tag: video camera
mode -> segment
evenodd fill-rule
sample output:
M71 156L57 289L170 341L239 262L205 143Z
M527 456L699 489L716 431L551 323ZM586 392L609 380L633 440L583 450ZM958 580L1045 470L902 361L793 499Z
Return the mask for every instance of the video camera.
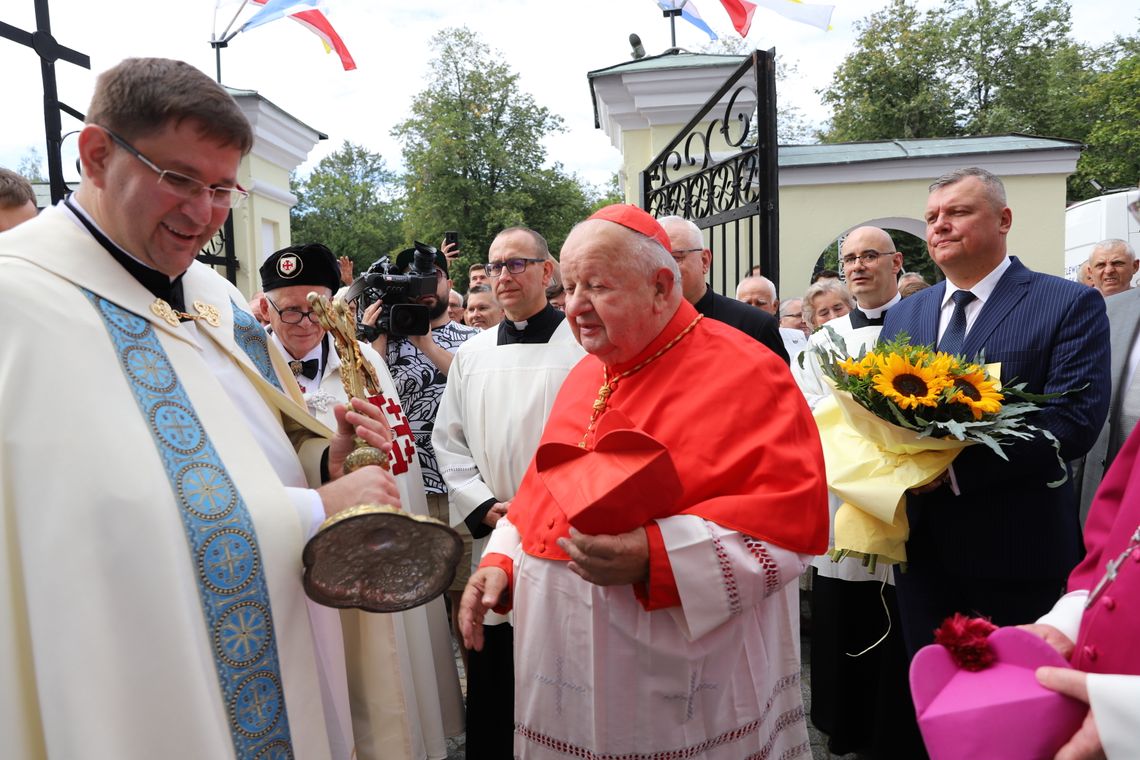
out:
M372 342L382 333L396 336L425 335L430 332L429 307L415 302L419 297L436 293L438 277L434 261L436 249L416 241L414 247L400 254L412 253L412 263L406 274L401 274L386 256L379 259L352 283L345 295L346 301L356 301L357 339ZM382 301L381 313L375 325L365 325L362 320L365 310L378 300Z

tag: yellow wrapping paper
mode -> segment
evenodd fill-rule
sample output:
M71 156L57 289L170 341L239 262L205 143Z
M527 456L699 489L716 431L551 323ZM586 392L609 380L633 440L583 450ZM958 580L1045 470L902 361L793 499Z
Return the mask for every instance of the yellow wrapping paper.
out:
M920 438L916 432L888 423L863 407L846 392L839 391L829 379L833 395L820 402L814 411L821 439L829 488L843 502L834 519L835 552L871 558L874 562L901 563L906 561L905 543L909 534L904 502L906 491L930 482L947 468L961 449L974 442L952 439Z

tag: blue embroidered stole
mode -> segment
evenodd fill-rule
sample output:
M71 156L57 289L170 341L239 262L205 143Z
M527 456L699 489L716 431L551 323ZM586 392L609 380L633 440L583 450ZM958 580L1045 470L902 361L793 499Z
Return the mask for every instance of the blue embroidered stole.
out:
M162 460L180 513L197 579L200 602L213 651L217 677L237 758L241 760L284 760L293 756L268 591L255 530L249 512L202 424L151 324L105 299L84 290L103 319L115 347L120 364ZM278 386L265 344L265 334L249 315L235 307L235 316L243 314L256 330L235 320L235 338L240 330L247 338L239 344L269 380ZM257 357L257 331L261 333L261 362Z

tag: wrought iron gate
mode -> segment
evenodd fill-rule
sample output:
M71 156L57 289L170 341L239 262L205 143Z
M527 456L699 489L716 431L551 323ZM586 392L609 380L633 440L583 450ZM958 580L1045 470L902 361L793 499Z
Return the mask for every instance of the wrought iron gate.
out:
M778 183L775 84L775 50L753 52L641 174L640 206L655 216L680 215L706 231L713 258L710 276L714 290L732 295L737 282L755 266L779 288Z

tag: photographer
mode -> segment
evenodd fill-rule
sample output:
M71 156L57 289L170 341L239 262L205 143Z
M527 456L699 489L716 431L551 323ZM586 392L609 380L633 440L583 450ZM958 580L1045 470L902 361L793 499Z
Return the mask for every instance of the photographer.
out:
M448 315L448 297L452 284L448 276L448 260L445 254L423 245L419 250L432 252L437 279L433 293L415 298L412 302L426 306L430 329L427 334L403 336L382 331L372 344L378 354L385 357L413 433L419 456L429 514L450 525L447 490L439 470L431 441L433 427L455 351L468 338L479 333L478 329L453 322ZM460 593L469 572L471 538L466 529L461 527L465 550L453 589ZM412 271L416 248L402 251L396 258L394 270L403 273ZM368 306L363 312L361 324L375 326L381 317L383 299Z

